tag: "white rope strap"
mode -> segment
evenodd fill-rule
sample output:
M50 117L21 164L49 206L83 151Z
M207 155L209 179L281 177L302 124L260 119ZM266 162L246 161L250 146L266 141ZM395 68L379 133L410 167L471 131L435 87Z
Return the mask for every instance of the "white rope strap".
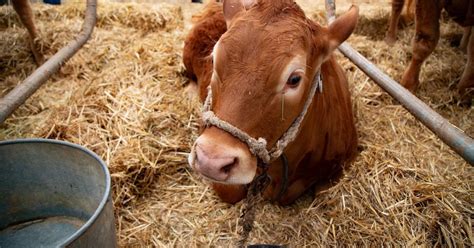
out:
M277 142L275 146L270 150L270 154L271 160L278 158L283 152L287 145L293 141L296 137L298 135L301 124L304 119L309 108L313 100L315 94L318 88L322 94L322 81L320 71L318 71L315 76L309 95L306 101L302 111L298 117L294 121L292 124Z
M296 137L298 135L301 124L311 104L317 89L319 88L322 93L322 81L320 71L318 71L315 76L310 92L302 111L287 130L276 143L276 144L269 152L266 148L268 142L263 138L255 139L243 131L229 123L217 117L211 109L212 103L212 91L210 85L208 88L208 94L203 106L203 113L202 118L205 125L208 126L212 125L229 133L243 142L247 144L251 153L261 159L264 163L268 164L280 156L288 144L292 142Z
M256 139L250 136L246 133L235 127L229 123L220 119L211 111L207 111L203 113L203 119L206 125L212 125L229 133L240 140L247 144L252 154L262 159L262 161L266 162L270 161L269 153L266 148L268 142L264 138L260 138Z

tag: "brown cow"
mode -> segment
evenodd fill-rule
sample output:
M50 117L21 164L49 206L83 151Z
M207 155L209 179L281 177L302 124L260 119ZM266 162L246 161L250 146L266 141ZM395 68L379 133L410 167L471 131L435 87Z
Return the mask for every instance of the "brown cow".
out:
M447 11L449 15L453 17L456 22L463 26L468 27L472 30L474 23L474 1L470 0L417 0L416 4L415 19L415 23L416 27L415 36L413 40L413 55L409 66L404 73L400 83L412 92L416 91L419 84L419 75L422 64L427 57L432 53L436 46L439 39L440 29L439 19L443 8ZM474 57L474 35L469 35L469 39L467 47L468 60L462 76L458 86L458 92L464 101L471 101L467 89L474 87L474 67L473 63Z
M264 194L266 199L275 200L284 205L292 202L311 186L323 186L340 176L343 168L355 155L357 144L357 136L346 75L331 53L350 36L356 26L359 8L353 6L349 11L337 19L328 27L323 27L308 19L298 5L292 0L225 0L223 4L211 3L186 38L183 57L189 76L199 84L201 101L206 99L208 84L212 90L212 109L217 116L255 138L260 137L267 141L267 149L271 148L301 113L307 97L310 104L296 137L284 150L288 163L288 172L284 173L285 167L280 159L271 161L268 172L272 180ZM246 193L245 185L251 182L260 171L257 167L257 157L250 150L248 144L216 126L203 126L203 131L194 144L189 160L192 168L211 181L213 188L224 202L234 203L244 198ZM320 70L324 89L308 99L314 81Z
M20 19L23 25L25 26L29 33L29 42L31 50L34 56L35 61L37 65L42 65L44 58L40 51L38 47L38 33L34 24L34 16L30 5L28 0L12 0L12 4Z

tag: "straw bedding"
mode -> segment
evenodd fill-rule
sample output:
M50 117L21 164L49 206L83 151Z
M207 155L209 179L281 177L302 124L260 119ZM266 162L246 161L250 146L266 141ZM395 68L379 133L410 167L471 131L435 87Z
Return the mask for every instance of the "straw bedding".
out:
M90 41L44 86L0 126L0 139L36 137L66 140L86 146L105 160L111 170L118 240L121 247L169 246L176 247L230 246L236 239L236 226L241 204L233 206L220 202L203 180L187 167L186 156L198 133L199 103L187 96L183 86L186 80L182 75L181 55L183 40L192 13L196 12L200 5L144 4L116 4L100 1L98 24ZM258 209L256 225L250 237L252 243L287 244L292 247L315 246L443 246L473 247L474 242L472 217L474 213L474 174L472 168L341 55L337 55L346 71L349 79L360 138L359 155L340 183L329 189L317 193L309 192L290 207L280 207L266 203ZM459 80L466 58L464 54L451 44L460 40L461 28L443 18L440 43L432 56L427 60L422 73L419 97L469 135L474 136L474 109L457 106L452 85ZM391 48L382 41L388 14L387 5L363 7L359 27L350 39L352 45L394 78L399 79L410 57L410 38L413 33L413 26L400 30L399 41ZM36 68L27 45L26 33L11 8L0 7L0 96L5 94ZM60 7L34 6L44 52L48 57L69 42L81 29L84 3L71 3ZM309 15L324 23L322 5L308 10Z

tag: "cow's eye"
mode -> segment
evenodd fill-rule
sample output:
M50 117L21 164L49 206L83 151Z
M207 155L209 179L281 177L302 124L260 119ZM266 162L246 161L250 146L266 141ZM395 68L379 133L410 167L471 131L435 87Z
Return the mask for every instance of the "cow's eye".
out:
M298 86L302 79L302 75L300 73L294 72L293 72L288 79L286 84L290 87L292 88L296 88Z

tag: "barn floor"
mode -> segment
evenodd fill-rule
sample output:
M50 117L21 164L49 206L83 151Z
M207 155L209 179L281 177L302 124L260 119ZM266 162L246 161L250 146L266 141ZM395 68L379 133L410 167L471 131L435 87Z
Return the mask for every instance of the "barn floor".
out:
M199 10L200 4L182 4L178 0L173 3L123 4L100 1L97 26L91 39L67 64L4 123L0 125L0 140L35 137L65 140L85 146L99 155L109 166L113 182L113 194L118 239L120 247L229 247L237 238L237 219L243 204L230 205L220 202L204 181L188 169L186 157L198 132L199 104L185 93L181 55L184 37L190 25L191 16ZM287 244L291 247L360 246L445 246L472 247L474 243L473 227L474 205L474 170L345 58L337 54L349 78L360 141L360 153L339 184L322 192L308 193L291 206L281 207L266 203L258 210L256 224L250 238L251 243ZM443 19L439 45L423 68L418 96L438 112L469 135L474 136L474 107L461 107L456 104L454 86L459 79L466 60L465 54L455 47L461 36L461 29L448 19ZM413 25L401 29L398 43L389 48L383 41L389 5L383 1L363 1L359 26L349 41L355 48L394 78L399 79L410 57L410 40L413 34ZM11 8L0 7L0 96L5 94L36 68L27 46L26 33ZM77 34L82 24L83 3L72 2L59 7L34 5L45 54L48 58ZM310 17L324 23L324 5L302 0L302 4ZM338 10L348 9L342 3Z

